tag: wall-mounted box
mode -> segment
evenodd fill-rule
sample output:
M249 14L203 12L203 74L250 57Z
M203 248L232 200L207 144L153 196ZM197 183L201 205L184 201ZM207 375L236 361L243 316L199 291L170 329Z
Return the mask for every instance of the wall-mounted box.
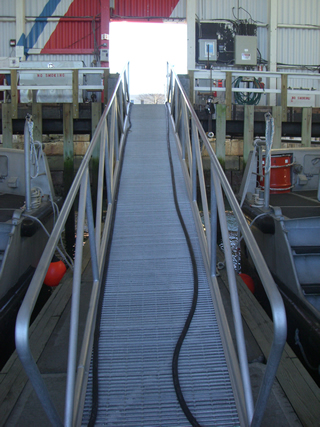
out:
M215 39L200 39L198 40L199 44L199 55L198 60L201 61L216 61L217 59L217 40Z
M109 50L107 49L101 49L100 52L100 61L104 62L108 62L109 60Z
M241 36L237 35L235 38L235 65L257 65L257 36Z

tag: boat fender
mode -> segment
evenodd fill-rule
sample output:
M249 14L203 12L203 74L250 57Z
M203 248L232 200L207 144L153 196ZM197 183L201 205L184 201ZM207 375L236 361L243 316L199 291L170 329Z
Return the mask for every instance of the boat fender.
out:
M243 281L247 286L250 291L251 291L253 295L255 291L255 287L253 279L248 275L244 273L240 273L239 275Z
M263 233L265 234L269 234L274 235L275 233L275 224L274 220L271 216L267 215L266 216L262 216L260 219L259 217L255 223L256 227Z
M59 260L50 263L47 273L44 280L44 284L48 286L53 287L58 286L64 275L66 271L66 267L63 261Z

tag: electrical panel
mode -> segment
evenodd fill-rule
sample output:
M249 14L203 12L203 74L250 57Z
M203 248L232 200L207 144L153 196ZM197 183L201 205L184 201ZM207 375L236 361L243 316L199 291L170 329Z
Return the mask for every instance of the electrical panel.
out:
M103 62L108 62L109 60L109 50L107 49L101 49L100 52L100 61Z
M217 40L211 39L199 39L199 55L198 57L199 61L216 61L217 59Z
M257 36L235 35L235 64L244 66L249 65L247 66L257 65Z
M196 22L196 62L201 64L207 64L208 61L207 54L205 58L201 52L201 47L204 40L216 40L216 58L210 59L209 57L209 61L213 62L217 62L219 64L228 64L233 61L234 53L234 32L233 23L201 22Z

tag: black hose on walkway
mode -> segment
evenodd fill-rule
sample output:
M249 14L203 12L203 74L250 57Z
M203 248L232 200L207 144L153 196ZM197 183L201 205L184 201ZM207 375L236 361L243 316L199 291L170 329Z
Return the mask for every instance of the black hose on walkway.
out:
M201 427L197 420L191 412L184 398L180 385L178 368L179 356L183 342L186 336L196 309L198 297L198 274L196 261L190 237L182 216L179 206L177 197L175 179L170 143L169 114L168 106L166 104L167 141L167 144L171 175L172 185L175 207L184 233L188 248L192 264L194 289L191 307L183 328L175 347L172 362L172 374L175 391L182 410L190 423L194 427Z

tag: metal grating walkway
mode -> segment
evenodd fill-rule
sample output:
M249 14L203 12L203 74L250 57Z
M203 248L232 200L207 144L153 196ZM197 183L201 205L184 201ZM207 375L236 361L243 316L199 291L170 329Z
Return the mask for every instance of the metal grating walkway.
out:
M120 186L103 307L99 347L99 406L96 425L121 426L189 426L188 422L177 401L171 375L172 354L190 308L193 290L192 266L185 238L174 205L167 148L165 105L133 105L131 118L132 127L128 135ZM170 136L176 183L180 208L190 235L197 261L199 278L199 296L197 308L189 331L181 350L179 362L180 380L185 399L194 415L202 426L229 426L239 425L236 406L210 293L195 226L172 130ZM82 424L88 424L92 401L92 378L90 374Z

